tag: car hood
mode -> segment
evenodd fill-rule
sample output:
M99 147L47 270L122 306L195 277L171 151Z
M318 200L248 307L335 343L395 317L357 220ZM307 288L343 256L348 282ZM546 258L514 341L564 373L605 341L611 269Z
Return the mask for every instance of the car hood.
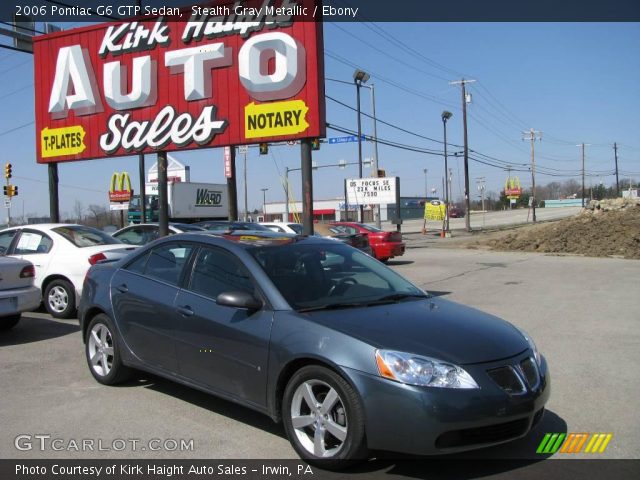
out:
M359 339L377 348L407 352L431 357L461 365L495 361L516 355L524 351L529 347L527 341L513 325L499 318L472 308L439 298L431 297L423 300L406 300L399 303L361 308L310 312L302 314L308 319Z

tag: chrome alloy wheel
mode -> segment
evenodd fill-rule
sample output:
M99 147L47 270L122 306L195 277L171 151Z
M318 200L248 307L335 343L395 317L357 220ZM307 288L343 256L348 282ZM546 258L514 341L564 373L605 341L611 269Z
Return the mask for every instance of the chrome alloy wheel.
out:
M311 379L300 384L295 391L291 403L291 421L296 435L301 445L310 453L317 457L330 458L336 455L342 448L347 437L348 425L345 408L342 400L335 389L323 381Z
M101 323L98 323L93 326L90 333L88 345L88 350L91 367L96 374L100 376L107 376L111 370L114 358L114 348L112 335L107 326Z
M69 293L66 289L58 285L50 289L47 300L49 305L54 312L60 313L64 312L67 307L69 303Z

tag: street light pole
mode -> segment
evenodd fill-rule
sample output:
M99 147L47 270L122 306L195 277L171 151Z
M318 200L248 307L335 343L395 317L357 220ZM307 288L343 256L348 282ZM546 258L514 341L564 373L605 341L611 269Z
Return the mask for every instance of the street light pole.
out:
M441 117L443 122L444 134L444 150L445 172L445 232L449 232L449 182L447 144L447 120L452 117L452 113L448 111L442 111Z
M267 188L262 188L261 190L263 193L263 205L262 209L264 220L265 222L266 220L266 191L270 190Z
M357 113L358 157L358 166L359 178L362 178L362 139L361 116L360 88L362 83L366 83L370 77L369 74L361 70L357 69L353 76L356 87L357 99ZM359 210L359 221L364 223L364 205L360 203Z
M375 173L376 179L378 176L379 167L378 158L377 123L375 105L375 94L374 85L373 82L370 86L372 105L373 124L374 130L374 136L373 140L374 144L373 159L373 169ZM381 228L380 209L380 204L376 204L374 208L374 212L376 226L379 230Z
M428 186L427 177L428 169L424 168L423 171L425 179L425 201L427 200L428 196Z

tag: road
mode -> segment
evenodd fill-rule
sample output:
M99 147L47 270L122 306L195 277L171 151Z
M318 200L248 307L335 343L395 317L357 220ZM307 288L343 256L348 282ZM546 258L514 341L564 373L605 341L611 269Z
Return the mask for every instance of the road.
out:
M460 456L490 458L536 458L535 450L545 432L612 432L614 437L602 458L640 458L640 418L637 414L637 400L640 396L640 332L637 321L640 304L639 261L467 250L422 248L409 250L405 256L389 265L422 287L451 300L462 302L505 318L530 333L549 362L552 375L552 391L545 419L526 439ZM0 423L0 458L30 459L37 458L204 458L233 459L296 458L280 427L260 414L176 384L143 374L136 380L118 388L102 386L93 380L86 365L80 335L76 321L57 321L42 313L28 314L14 330L0 335ZM109 448L116 439L138 439L143 449L149 439L193 440L192 451L133 451L130 445L122 451L39 451L36 441L32 450L20 451L13 444L20 434L46 434L66 440L101 439Z
M477 212L472 212L471 217L471 227L475 230L500 228L513 225L532 223L532 219L527 209L515 209L517 210L491 211L485 213ZM537 221L541 222L555 220L572 216L577 214L581 211L581 207L566 207L562 208L540 208L536 210ZM415 233L420 232L424 224L424 220L420 219L412 219L403 221L402 228L403 233ZM450 228L454 233L466 229L465 218L450 218ZM443 222L430 220L427 223L427 230L440 230ZM395 226L388 223L384 223L384 230L395 230Z

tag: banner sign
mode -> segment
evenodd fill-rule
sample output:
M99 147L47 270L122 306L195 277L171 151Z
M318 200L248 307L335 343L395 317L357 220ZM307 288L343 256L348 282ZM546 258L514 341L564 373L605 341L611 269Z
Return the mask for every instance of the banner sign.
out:
M522 189L519 177L508 177L505 183L505 194L506 198L513 199L518 199L522 193Z
M133 191L131 187L130 175L126 172L119 173L114 171L111 178L109 192L109 198L110 202L123 202L128 203L133 195Z
M315 0L250 0L239 2L225 1L213 7L189 6L169 17L145 17L123 22L111 22L34 37L37 155L38 163L57 162L167 151L324 137L326 131L325 118L322 24L315 21Z
M366 205L392 204L396 203L396 177L390 177L386 178L372 178L350 179L346 180L347 204Z
M445 203L439 200L432 200L425 203L424 215L424 219L429 220L444 220L445 216Z

